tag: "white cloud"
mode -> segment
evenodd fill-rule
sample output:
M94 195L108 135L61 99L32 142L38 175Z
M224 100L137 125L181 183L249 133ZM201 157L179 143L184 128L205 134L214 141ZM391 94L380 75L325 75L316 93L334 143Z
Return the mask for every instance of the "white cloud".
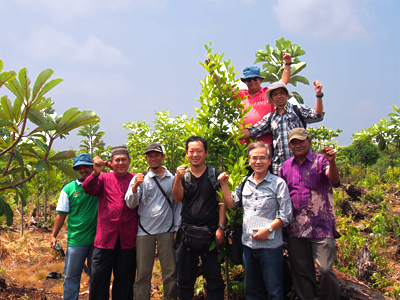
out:
M69 63L73 63L74 62L107 67L122 66L126 66L131 64L131 62L128 58L124 56L122 52L113 46L105 43L95 36L89 36L81 45L71 36L65 33L59 32L48 26L45 26L31 33L30 37L26 40L20 41L17 46L17 51L30 55L36 59L45 60L55 59Z
M126 9L134 0L119 0L115 1L103 0L14 0L16 3L36 9L43 10L50 12L53 19L60 21L70 21L71 18L93 15L97 12L103 10L109 10L116 11Z
M273 11L282 29L290 33L314 39L345 40L349 40L367 36L367 32L362 26L358 17L353 11L350 0L328 0L324 1L318 0L278 0L278 3L273 7Z

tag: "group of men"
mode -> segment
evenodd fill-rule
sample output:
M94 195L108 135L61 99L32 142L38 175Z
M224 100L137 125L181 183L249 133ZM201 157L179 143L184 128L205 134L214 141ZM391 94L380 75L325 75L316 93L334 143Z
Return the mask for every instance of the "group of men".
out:
M318 81L313 82L317 100L315 110L303 105L293 105L287 101L291 95L284 82L273 83L268 89L260 87L262 78L258 67L245 67L243 80L249 89L241 92L248 97L244 101L245 106L253 106L244 122L252 125L243 131L243 139L261 137L262 141L248 144L248 159L253 172L231 194L227 185L229 175L205 164L208 153L207 141L203 137L191 136L186 142L186 154L191 167L179 166L175 174L161 165L166 155L160 143L153 143L147 146L144 156L149 166L143 173L133 174L128 172L130 161L128 150L124 146L113 147L109 163L97 156L92 160L88 154L80 154L75 158L73 167L82 177L64 187L57 206L57 215L50 245L55 246L57 236L68 213L68 245L65 263L64 299L78 299L81 272L86 258L89 270L90 299L108 299L111 273L113 277L112 299L150 299L151 280L156 248L161 266L165 299L193 299L199 257L203 265L203 274L207 284L207 295L210 300L224 300L224 283L218 258L219 245L223 244L226 221L226 208L243 207L243 263L245 271L245 299L263 299L263 283L270 299L283 299L282 277L283 261L282 252L283 236L287 237L291 271L298 299L318 299L314 262L314 257L318 265L321 297L325 299L339 299L339 286L332 270L334 241L338 236L335 227L332 187L339 186L339 175L335 162L335 151L328 147L322 149L323 154L312 154L311 139L305 127L309 123L321 121L324 115L322 103L322 84ZM285 68L283 80L289 82L291 57L285 53ZM222 188L223 200L216 192ZM106 165L111 172L103 172ZM213 241L217 247L209 247ZM272 164L272 174L268 169Z

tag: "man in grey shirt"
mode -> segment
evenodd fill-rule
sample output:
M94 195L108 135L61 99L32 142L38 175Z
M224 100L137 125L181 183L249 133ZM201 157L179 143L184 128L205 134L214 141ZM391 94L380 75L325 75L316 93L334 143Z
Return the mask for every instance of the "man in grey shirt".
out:
M292 206L287 186L284 180L270 173L267 169L271 163L270 147L262 141L248 145L248 156L250 165L254 172L236 188L236 191L231 194L227 185L229 177L225 172L218 177L227 208L236 208L243 205L243 233L242 237L243 249L243 263L245 271L245 296L247 300L264 299L262 287L264 282L266 287L269 300L276 299L283 300L283 273L282 226L288 225L292 216Z
M145 158L149 165L147 172L139 173L131 180L128 190L125 196L125 200L128 207L133 208L138 206L139 224L136 243L137 259L137 277L134 287L134 294L136 299L145 300L150 300L151 281L154 262L155 251L157 246L162 272L164 299L176 299L177 295L177 289L176 282L177 274L175 256L173 247L174 241L174 233L179 229L180 223L180 219L181 203L176 203L173 198L172 191L175 176L164 167L162 166L162 162L165 157L162 146L158 143L152 143L146 147Z

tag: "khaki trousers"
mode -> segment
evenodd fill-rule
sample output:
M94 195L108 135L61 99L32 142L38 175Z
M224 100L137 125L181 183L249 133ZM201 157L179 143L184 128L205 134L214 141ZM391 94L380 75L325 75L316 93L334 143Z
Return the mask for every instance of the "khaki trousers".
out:
M150 295L152 274L156 247L157 244L158 253L161 267L163 284L164 298L167 299L176 299L177 295L177 287L176 283L177 275L177 271L175 257L175 252L173 247L174 241L173 239L174 235L173 231L160 234L141 236L137 236L136 244L137 274L137 278L134 287L134 291L135 299L142 300L150 300Z

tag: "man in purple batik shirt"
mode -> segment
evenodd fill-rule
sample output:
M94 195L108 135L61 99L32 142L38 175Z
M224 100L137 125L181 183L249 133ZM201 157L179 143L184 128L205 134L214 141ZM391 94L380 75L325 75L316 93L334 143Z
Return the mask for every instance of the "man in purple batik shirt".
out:
M336 230L332 187L340 186L339 173L335 161L335 151L329 147L322 148L323 154L314 154L310 151L311 147L311 139L307 131L303 128L295 128L290 131L288 137L290 149L295 155L285 162L278 175L286 181L293 207L293 219L286 228L286 232L291 273L298 299L311 300L320 299L317 292L317 287L314 262L314 257L318 266L321 299L340 299L340 288L336 276L333 271L333 262L335 243L334 239L340 236Z

